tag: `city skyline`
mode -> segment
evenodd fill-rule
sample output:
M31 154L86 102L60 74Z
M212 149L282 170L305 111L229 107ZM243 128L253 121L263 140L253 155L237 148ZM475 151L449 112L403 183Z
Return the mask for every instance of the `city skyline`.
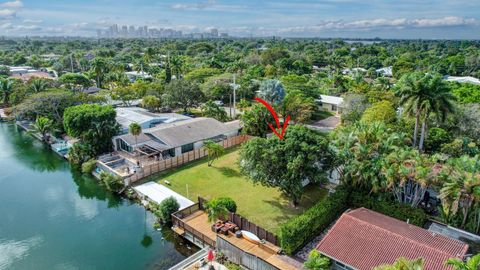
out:
M0 34L7 36L75 36L96 37L99 29L106 29L113 24L124 25L146 26L150 28L180 30L182 34L207 33L213 29L237 37L263 37L267 36L300 37L386 38L463 39L478 39L480 31L480 2L461 0L427 0L420 3L412 0L400 1L383 1L379 0L367 1L340 0L264 1L198 0L166 1L158 2L150 0L131 1L121 0L116 1L108 0L63 1L57 0L44 1L24 0L0 1Z

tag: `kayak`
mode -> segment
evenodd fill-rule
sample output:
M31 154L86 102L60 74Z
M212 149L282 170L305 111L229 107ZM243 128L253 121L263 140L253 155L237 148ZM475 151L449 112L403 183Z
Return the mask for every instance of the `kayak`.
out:
M248 241L252 242L253 243L258 244L260 243L260 239L254 234L250 232L243 230L241 232L243 237Z

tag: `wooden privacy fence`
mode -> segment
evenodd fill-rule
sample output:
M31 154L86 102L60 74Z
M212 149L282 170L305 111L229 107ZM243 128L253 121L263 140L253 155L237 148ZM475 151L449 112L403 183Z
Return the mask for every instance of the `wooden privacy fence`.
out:
M202 147L175 157L158 161L148 165L142 166L142 169L131 176L126 178L125 182L131 184L156 173L180 166L187 163L204 157L208 155L208 151L203 147ZM238 145L250 139L252 137L248 135L240 135L228 138L217 143L225 148L230 148L234 146Z
M222 238L217 236L216 244L217 244L216 248L221 252L231 261L236 264L245 266L249 269L260 270L277 270L277 268L263 260L263 259L238 248Z
M264 239L269 242L279 247L279 241L276 235L257 225L245 218L238 214L229 212L228 216L228 220L236 224L241 230L245 230L253 233L259 237L260 239ZM198 197L198 210L204 210L203 205L208 201L202 198L202 197Z

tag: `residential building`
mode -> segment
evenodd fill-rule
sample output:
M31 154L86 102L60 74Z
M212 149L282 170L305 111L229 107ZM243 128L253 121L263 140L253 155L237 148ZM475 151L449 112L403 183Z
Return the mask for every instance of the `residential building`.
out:
M444 80L451 82L465 83L469 83L477 85L480 85L480 80L477 78L469 76L450 76L446 75L448 76L444 76Z
M145 79L149 79L153 77L149 74L145 72L131 71L127 72L125 72L126 75L131 82L133 82L137 80L138 78Z
M174 157L193 150L201 148L205 140L221 141L229 137L235 136L239 134L240 124L238 120L226 123L222 123L214 118L194 118L171 123L158 125L148 129L144 129L139 136L134 136L130 134L126 134L114 137L113 140L115 150L120 151L124 151L132 153L138 149L143 149L147 148L149 152L157 152L161 154L163 158Z
M317 246L318 251L331 259L335 270L370 270L379 265L394 263L400 257L411 259L423 258L426 270L451 270L444 263L450 258L464 259L470 246L462 242L421 228L365 208L359 208L343 214L336 222Z
M379 75L389 77L393 77L393 67L391 66L387 67L385 67L378 69L376 69L376 73Z
M316 101L322 109L336 114L341 114L342 110L343 102L343 98L341 97L332 96L324 95L320 95L320 99L317 99Z
M184 115L173 113L153 113L146 110L142 108L136 107L115 107L116 113L116 119L117 123L121 126L120 134L127 134L129 131L129 126L133 123L138 123L143 129L147 129L155 127L162 124L167 124L184 120L190 119L190 117Z

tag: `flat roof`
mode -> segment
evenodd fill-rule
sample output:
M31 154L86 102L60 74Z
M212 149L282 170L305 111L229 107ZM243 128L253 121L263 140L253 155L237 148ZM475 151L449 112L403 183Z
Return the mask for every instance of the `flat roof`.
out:
M338 106L342 104L344 99L341 97L332 96L324 95L320 95L320 99L317 99L317 101L324 103L336 105Z
M170 197L174 197L180 205L180 209L183 209L196 203L179 194L164 186L154 182L147 182L147 183L134 187L134 191L135 190L145 196L146 196L153 201L159 204L164 200Z
M448 75L444 77L445 81L464 83L469 83L473 84L480 85L480 80L477 78L469 76L448 76Z
M116 121L124 128L128 128L130 124L134 123L138 123L140 124L148 122L157 120L163 123L170 123L183 120L190 119L190 117L184 115L173 113L152 113L145 109L137 107L117 107L115 109L117 114Z

